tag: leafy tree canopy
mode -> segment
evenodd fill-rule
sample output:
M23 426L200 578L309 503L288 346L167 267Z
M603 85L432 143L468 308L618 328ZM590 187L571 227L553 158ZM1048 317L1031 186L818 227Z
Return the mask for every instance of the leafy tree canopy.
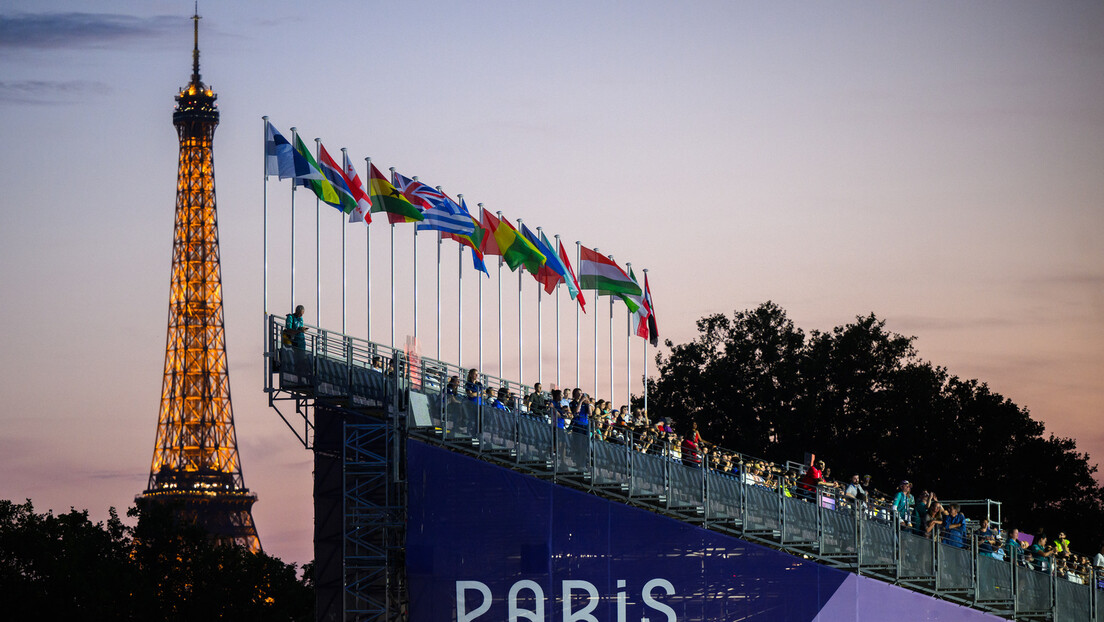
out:
M125 526L112 507L107 523L91 523L87 511L71 510L66 514L36 513L30 500L22 504L0 499L0 592L13 596L7 600L5 616L15 620L106 620L179 621L224 619L278 621L313 620L315 596L307 578L298 579L296 566L262 553L254 554L241 547L215 545L199 527L177 521L169 509L155 504L141 512L131 509L130 515L138 517L137 527Z
M754 309L704 317L697 321L698 338L680 345L667 340L668 355L657 354L658 380L649 380L650 418L668 417L684 431L696 420L706 440L740 452L777 461L801 460L807 451L825 459L838 481L856 473L873 475L875 487L890 492L902 478L914 481L914 490L933 490L943 499L993 499L1002 502L1004 524L1027 530L1067 531L1075 552L1091 554L1099 549L1104 513L1104 489L1094 479L1095 468L1071 439L1045 435L1044 425L1030 417L1028 410L999 395L979 380L964 380L918 357L912 338L894 334L873 313L827 332L803 333L777 304L767 302Z

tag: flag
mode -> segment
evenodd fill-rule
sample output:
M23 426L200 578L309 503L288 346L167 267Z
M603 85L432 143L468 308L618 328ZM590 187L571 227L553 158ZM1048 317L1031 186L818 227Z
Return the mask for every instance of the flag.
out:
M345 177L349 182L349 187L356 202L356 205L350 213L349 222L359 222L363 221L367 226L371 221L370 211L372 206L371 200L365 192L364 187L354 166L346 157L344 163Z
M332 158L323 145L319 143L320 154L319 159L320 170L336 192L338 200L337 204L326 201L326 202L345 213L351 213L357 206L357 202L350 187L352 183L346 176L342 168Z
M645 339L648 339L648 324L647 320L650 315L650 309L642 296L630 296L623 295L619 296L629 305L629 298L638 308L632 313L632 327L634 334ZM639 286L639 284L632 269L630 267L629 274L630 279Z
M293 178L297 180L304 179L322 179L321 173L316 168L312 170L308 161L301 154L296 151L283 135L278 132L271 123L266 121L266 140L265 145L266 167L266 175L277 175L280 179Z
M417 230L433 230L462 235L471 234L474 230L470 215L461 211L460 207L449 197L439 190L419 181L412 180L394 171L393 182L403 195L413 204L423 207L422 213L424 220L417 225Z
M567 252L560 242L558 252L561 262L565 267L571 278L566 281L571 297L576 300L584 312L586 312L585 307L586 302L573 269L568 258Z
M274 127L270 122L266 120L265 157L265 175L276 175L281 179L294 177L294 163L293 150L290 143Z
M499 219L493 215L484 208L481 213L480 227L483 229L484 233L480 246L480 250L484 256L489 255L502 255L495 237L492 232L499 227Z
M546 257L517 231L515 227L504 216L492 233L504 260L513 272L522 266L532 274L536 275L540 268L546 262Z
M471 249L473 267L478 270L489 276L489 273L486 267L483 254L480 248L483 237L486 235L486 230L481 227L479 222L473 217L470 214L463 198L461 197L459 205L460 210L469 220L472 224L472 232L469 234L458 234L446 232L442 232L442 238L451 239Z
M597 290L599 295L617 295L622 297L631 312L635 312L639 306L628 296L640 297L642 293L641 289L614 261L603 255L585 247L581 247L580 257L579 280L582 288Z
M556 285L565 280L565 270L555 252L547 242L536 235L523 223L521 229L522 235L547 259L533 277L544 286L545 292L551 294L555 289Z
M375 165L371 163L369 174L369 188L368 192L372 202L371 212L387 212L389 221L393 224L419 221L423 219L421 211L407 200L384 176Z
M341 209L341 199L337 190L332 183L322 173L321 169L299 136L296 136L294 146L297 153L307 160L312 172L310 176L296 177L296 183L310 188L321 201Z
M644 302L648 309L648 316L647 320L648 328L648 339L651 345L658 347L659 334L656 321L655 308L652 298L647 273L645 273L644 292Z

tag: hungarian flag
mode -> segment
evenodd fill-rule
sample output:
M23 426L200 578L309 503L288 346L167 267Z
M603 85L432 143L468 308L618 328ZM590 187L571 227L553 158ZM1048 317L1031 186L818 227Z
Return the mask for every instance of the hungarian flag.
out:
M345 177L349 182L349 186L353 196L356 201L356 205L350 213L349 222L359 222L363 221L366 225L371 223L371 218L370 213L372 205L371 200L367 194L356 170L352 163L343 152L344 162Z
M368 193L371 198L372 205L371 212L386 212L390 223L394 224L421 221L423 217L419 209L406 200L402 193L392 185L374 164L370 164Z
M599 295L616 295L621 297L626 303L630 311L635 313L639 307L631 297L641 297L642 290L614 261L603 255L585 247L581 247L580 254L579 280L582 288L587 289L597 290Z
M561 241L559 245L558 254L561 261L570 276L566 281L571 297L577 301L585 314L585 306L586 302L581 290L580 286L563 245Z

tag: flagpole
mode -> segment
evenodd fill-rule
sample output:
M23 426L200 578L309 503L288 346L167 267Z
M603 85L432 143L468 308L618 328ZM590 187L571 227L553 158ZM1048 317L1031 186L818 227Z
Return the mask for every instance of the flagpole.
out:
M498 275L498 349L499 371L499 378L503 378L503 342L502 319L502 272L503 258L499 254ZM502 217L502 211L497 211L497 216L501 222Z
M263 344L265 344L265 351L268 352L268 341L269 337L268 330L268 263L267 224L268 220L267 201L267 192L268 172L267 159L268 121L269 117L265 114L262 118L264 125L264 144L266 148L263 159L264 166L263 185L263 311L265 319ZM264 386L268 386L270 366L266 359L263 371L264 377Z
M631 323L632 313L628 310L628 306L626 305L627 314L626 319L627 332L626 333L626 386L627 396L626 407L631 407L631 344L632 330ZM627 271L631 272L631 263L626 262Z
M342 215L339 220L342 236L342 334L347 335L346 325L347 315L347 260L346 231L344 214L344 210L341 210ZM343 161L342 164L342 173L347 175L348 161L347 152L347 148L342 148Z
M643 407L645 415L647 414L648 400L647 368L648 358L648 348L651 337L650 330L649 328L649 337L644 340L643 353L643 385L642 389L643 395ZM642 270L645 275L645 283L647 283L647 277L648 269L646 268Z
M518 270L518 282L519 286L518 305L518 322L519 328L518 337L519 359L518 376L517 380L520 384L524 382L523 371L523 360L524 356L523 349L523 320L522 316L523 312L523 274L525 269L525 265L519 265ZM520 239L523 223L522 219L517 218L517 235Z
M316 308L316 317L319 326L322 326L321 305L320 255L320 200L316 195ZM316 160L321 161L321 145L320 138L313 139L316 143Z
M609 395L611 400L615 399L614 384L614 373L613 350L613 327L614 305L614 297L611 293L609 297L610 303L609 326L609 354L610 386L610 393ZM609 257L611 262L615 260L611 254Z
M267 183L268 179L267 166L267 154L265 154L264 162L263 191L263 309L265 316L267 316L268 292L268 262L267 227L268 216L267 207ZM269 116L261 116L264 123L264 138L266 145L268 136L267 132ZM265 332L267 342L267 326Z
M543 340L541 332L542 330L542 304L543 285L538 282L537 313L537 332L538 360L536 382L542 382L543 356ZM542 228L538 226L536 229L538 240L542 233Z
M596 396L599 388L598 383L598 364L597 360L598 342L598 319L597 312L594 313L594 326L593 343L594 347L593 358L593 368L594 378L593 389ZM597 302L598 294L596 289L595 302ZM599 250L596 246L594 250L596 254ZM597 306L595 303L595 312Z
M417 251L418 243L418 234L417 223L414 223L413 242L413 333L414 347L418 348L418 255ZM391 167L392 174L394 179L395 168ZM413 180L418 182L418 177L414 175Z
M437 299L436 308L437 317L436 330L437 334L436 339L436 357L439 362L441 359L441 261L443 237L442 233L438 230L437 251L436 288L436 295ZM441 186L437 186L436 189L443 194L443 190Z
M580 307L577 300L575 307L576 342L575 344L576 362L576 379L575 386L578 387L580 383L580 370L581 366L580 347ZM576 240L577 253L576 270L579 270L581 259L581 242Z
M560 325L560 304L559 289L560 283L557 283L555 291L556 299L556 320L555 324L556 340L556 383L558 389L561 381ZM556 253L559 254L560 242L560 237L558 234L553 237L556 241ZM564 279L571 275L567 274Z
M366 221L366 309L367 339L371 341L371 284L370 261L371 257L370 250L371 230ZM366 156L366 178L368 181L368 191L371 192L371 158ZM370 218L370 212L365 214L365 218Z
M463 250L464 246L458 243L458 296L457 300L458 318L458 330L457 334L458 340L458 353L456 361L457 366L461 366L463 357L462 348L463 341L462 298L463 287L462 284L462 264ZM458 193L457 198L459 204L463 206L463 195Z
M291 284L290 291L291 303L290 307L293 312L295 309L295 225L295 194L298 183L297 178L292 177L291 212ZM297 144L295 141L297 137L297 128L293 127L291 129L293 136L292 145Z
M477 276L478 282L477 302L478 316L478 332L477 365L480 373L483 373L483 315L482 278ZM483 203L477 203L480 210L480 215L482 215Z
M395 345L395 299L394 291L395 279L394 238L395 224L390 222L390 244L391 248L390 257L390 269L391 273L390 280L390 347L393 349Z

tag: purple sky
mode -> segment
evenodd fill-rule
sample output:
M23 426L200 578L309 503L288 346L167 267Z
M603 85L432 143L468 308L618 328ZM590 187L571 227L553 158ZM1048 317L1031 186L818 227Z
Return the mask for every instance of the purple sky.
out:
M959 376L981 379L1100 461L1104 447L1104 104L1104 7L1098 2L638 3L297 3L280 1L201 6L202 78L218 92L222 118L214 142L232 390L245 482L261 497L254 511L265 549L291 562L311 559L311 459L263 399L261 115L362 160L365 156L563 237L649 269L662 334L678 342L693 338L696 318L776 301L803 330L827 330L873 311L895 332L915 336L919 355ZM9 0L0 11L0 176L5 192L0 219L0 293L10 325L0 355L0 499L33 498L39 509L87 508L100 520L109 506L128 507L147 480L161 387L177 157L172 98L190 76L191 2L99 2L91 15L86 3ZM288 182L271 181L270 312L288 312ZM323 326L340 329L340 222L333 208L322 207ZM309 323L319 322L314 293L314 201L301 200L298 274ZM364 227L349 225L349 331L364 337ZM421 236L419 333L426 354L435 355L434 243ZM373 337L387 341L387 229L372 228ZM506 272L505 374L516 375L517 275ZM525 382L536 380L536 286L526 278ZM497 372L494 278L485 281L485 370ZM465 365L475 364L476 278L465 272ZM410 262L400 262L397 336L411 333ZM562 305L564 383L574 384L574 314ZM553 304L545 298L544 382L554 381ZM615 399L625 395L623 311L617 307ZM443 308L455 308L456 249L445 247ZM442 330L442 358L456 360L456 316L449 313ZM583 329L583 385L593 385L591 331L589 314ZM598 341L608 350L608 305L603 301ZM609 393L608 359L600 356L599 394ZM401 261L411 256L408 228L396 235ZM632 376L639 377L640 341L634 340Z

